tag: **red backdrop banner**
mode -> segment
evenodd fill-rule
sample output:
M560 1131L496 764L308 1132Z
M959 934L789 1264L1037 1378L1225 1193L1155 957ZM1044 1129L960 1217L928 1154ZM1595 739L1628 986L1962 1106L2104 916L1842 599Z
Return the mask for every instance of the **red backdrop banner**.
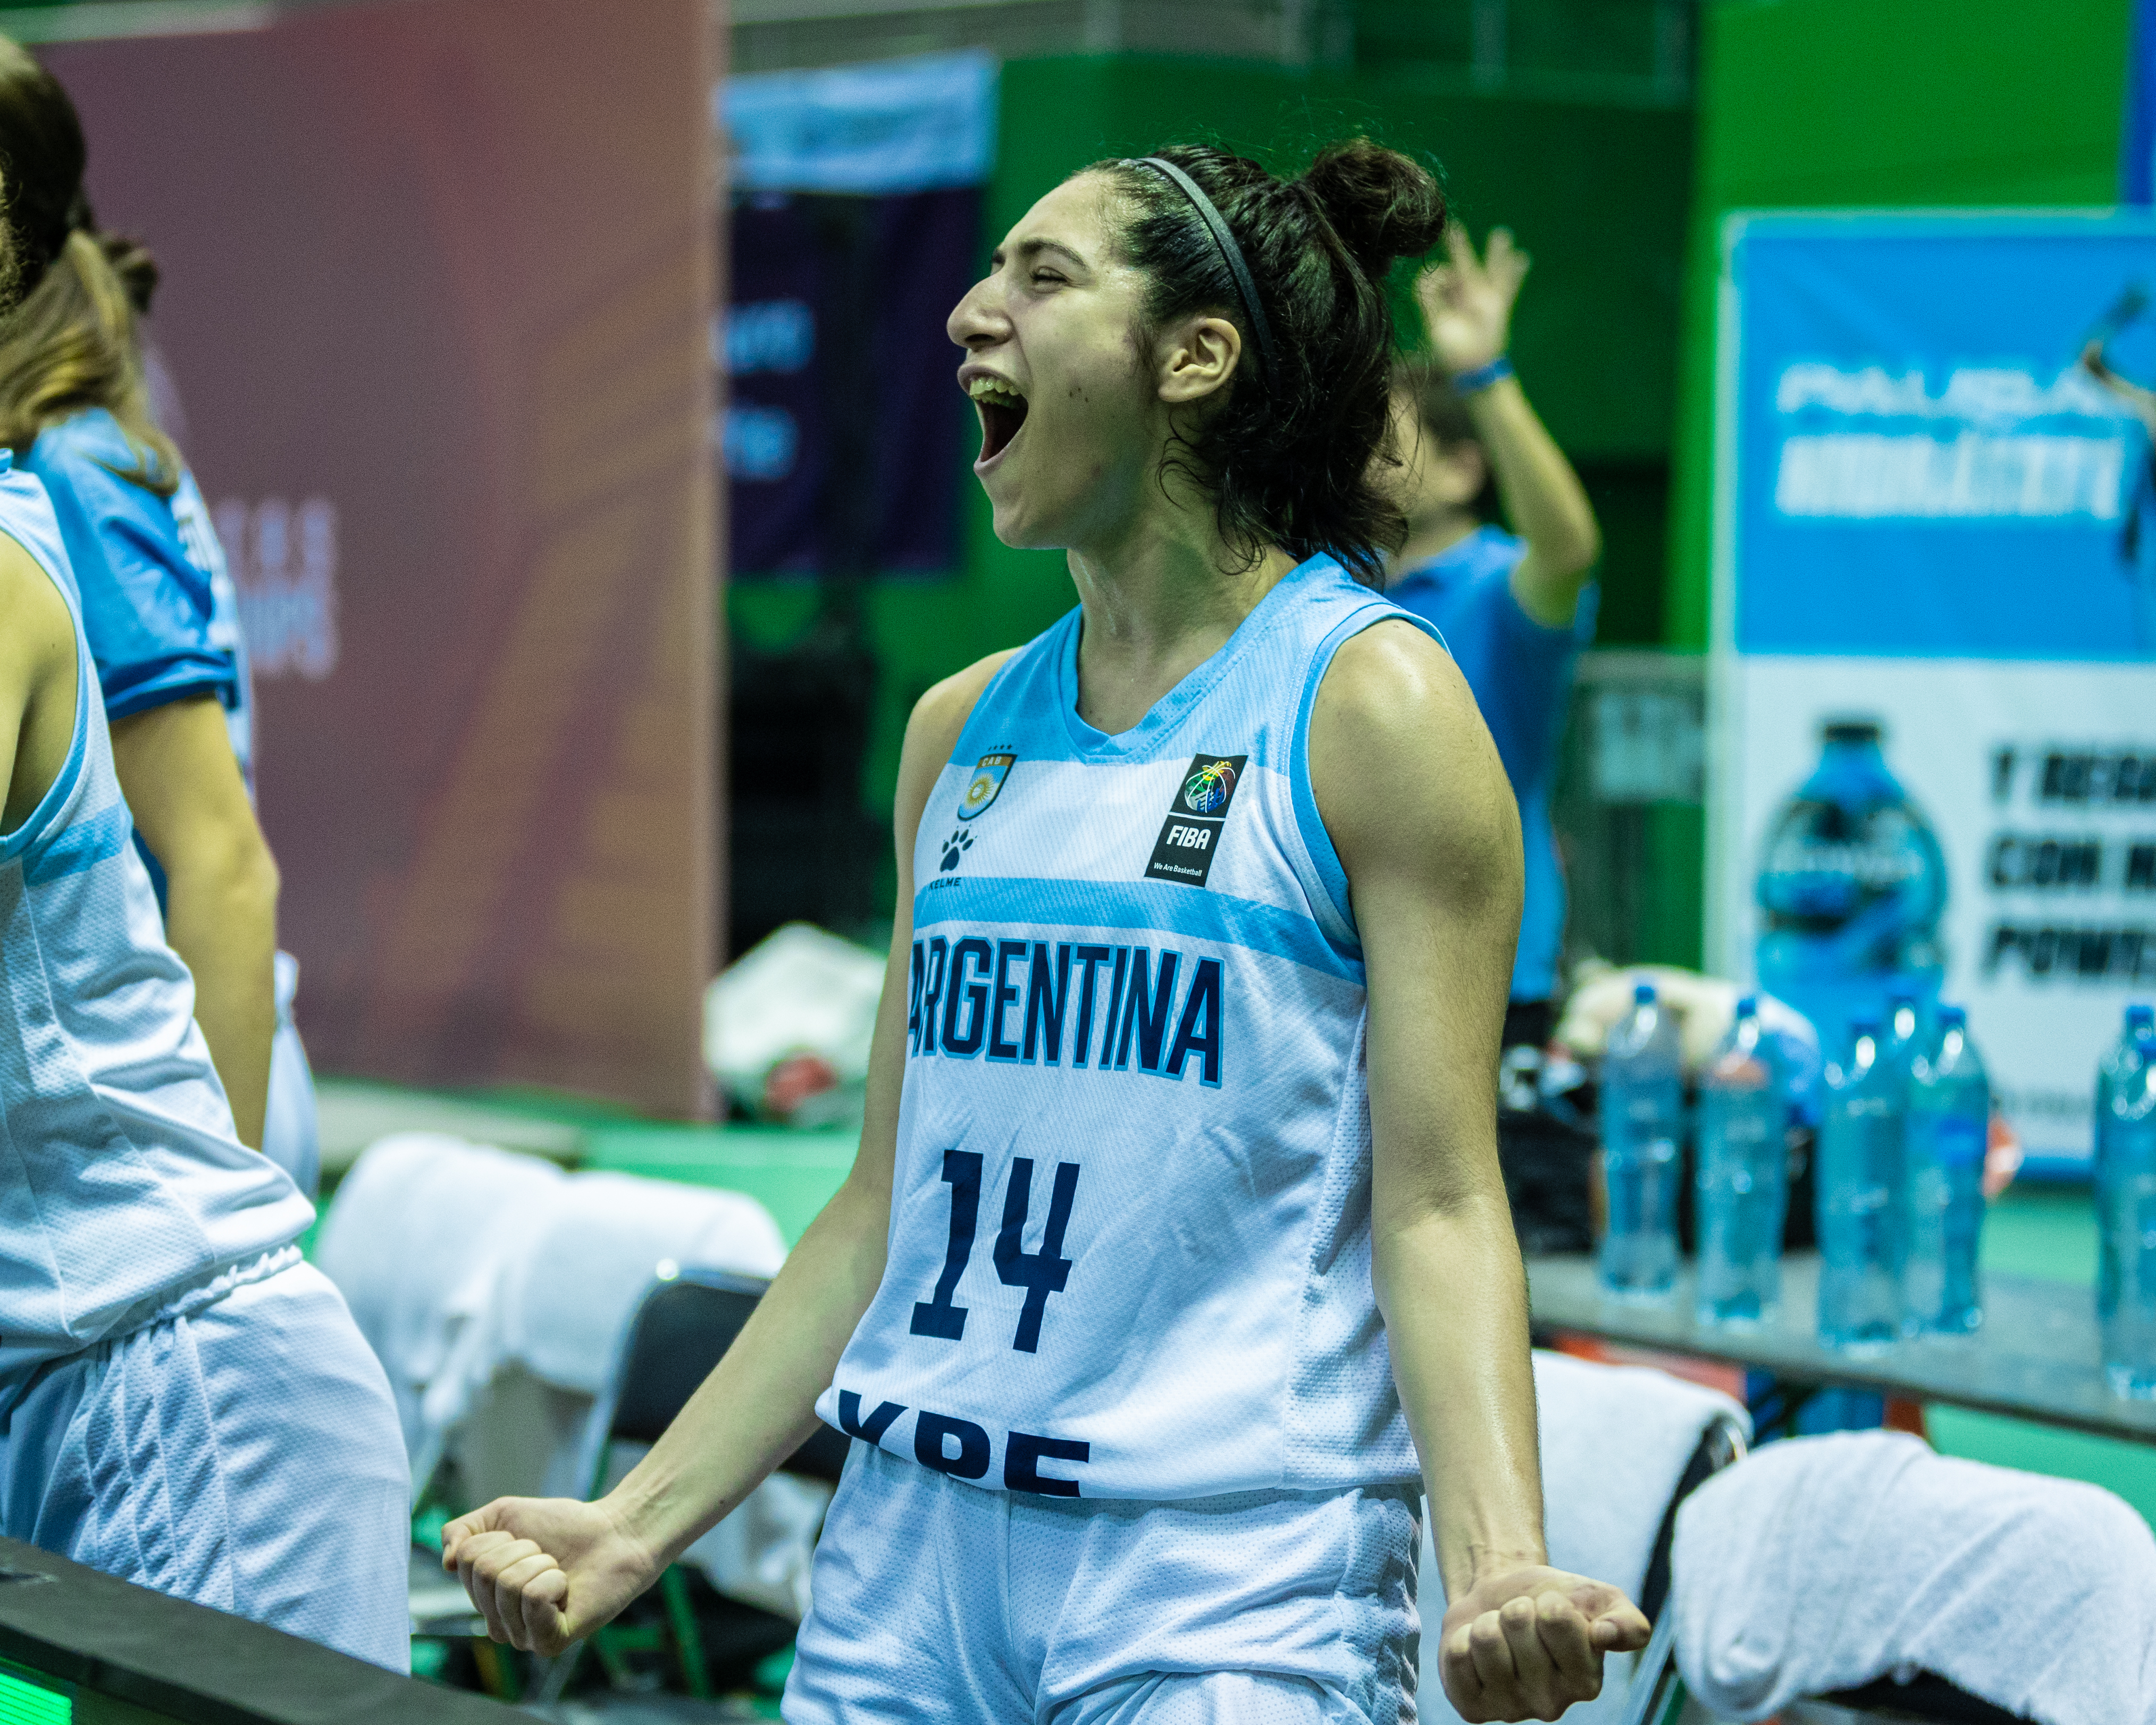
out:
M614 1097L668 1115L708 1111L698 1036L701 994L716 958L716 498L711 465L715 28L707 0L417 0L287 14L254 31L66 44L45 52L84 112L99 220L148 242L165 269L151 329L162 400L223 529L257 654L259 807L284 873L283 939L304 967L298 1017L321 1069L429 1084L532 1082Z

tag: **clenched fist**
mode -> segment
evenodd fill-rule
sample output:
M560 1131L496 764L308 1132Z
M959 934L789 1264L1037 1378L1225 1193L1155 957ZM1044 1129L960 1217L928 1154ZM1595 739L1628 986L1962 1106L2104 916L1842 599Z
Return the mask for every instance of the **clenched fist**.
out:
M475 1606L485 1618L490 1636L524 1651L552 1656L612 1619L656 1579L663 1567L649 1550L620 1526L605 1505L559 1499L501 1498L447 1525L443 1538L444 1568L458 1574Z

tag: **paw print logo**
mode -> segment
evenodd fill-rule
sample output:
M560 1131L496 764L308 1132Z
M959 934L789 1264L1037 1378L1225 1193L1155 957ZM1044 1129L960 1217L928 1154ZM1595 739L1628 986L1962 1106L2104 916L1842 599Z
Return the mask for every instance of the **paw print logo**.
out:
M962 829L954 832L947 842L941 862L939 872L951 871L958 866L966 851L973 846L974 841L970 832Z

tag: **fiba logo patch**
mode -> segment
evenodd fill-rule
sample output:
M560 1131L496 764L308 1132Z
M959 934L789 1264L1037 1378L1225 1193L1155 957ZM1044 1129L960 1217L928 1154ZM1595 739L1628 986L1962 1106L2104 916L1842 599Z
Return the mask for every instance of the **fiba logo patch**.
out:
M1236 760L1219 759L1211 761L1190 776L1183 787L1183 801L1191 813L1208 816L1223 814L1233 792L1236 778Z
M957 812L960 819L970 819L984 812L995 801L1017 757L1014 752L993 752L981 757L963 793Z
M1248 756L1216 757L1199 755L1193 758L1144 871L1147 877L1204 886L1224 832L1226 816Z

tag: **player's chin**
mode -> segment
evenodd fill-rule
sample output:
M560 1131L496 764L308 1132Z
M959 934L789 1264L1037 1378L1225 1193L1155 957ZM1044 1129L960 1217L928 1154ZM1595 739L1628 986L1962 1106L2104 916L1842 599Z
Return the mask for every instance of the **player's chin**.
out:
M1068 542L1055 533L1052 526L1042 520L1042 511L1021 495L1010 495L1001 496L991 492L992 522L997 539L1007 547L1018 550L1063 549Z

